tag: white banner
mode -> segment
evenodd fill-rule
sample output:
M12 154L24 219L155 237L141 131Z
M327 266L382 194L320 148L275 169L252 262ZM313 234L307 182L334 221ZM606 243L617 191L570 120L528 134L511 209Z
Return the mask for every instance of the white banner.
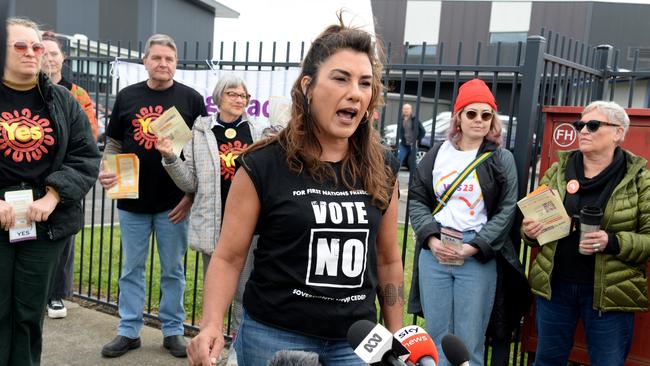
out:
M288 70L265 71L237 70L176 70L174 79L194 89L203 96L208 114L215 114L218 109L212 99L212 93L215 86L222 74L232 73L241 77L244 81L252 98L246 108L246 113L253 122L257 131L261 131L269 126L269 98L273 96L281 96L290 98L290 91L300 72L296 67ZM129 62L117 61L114 66L115 77L119 78L119 89L148 79L148 74L143 65Z

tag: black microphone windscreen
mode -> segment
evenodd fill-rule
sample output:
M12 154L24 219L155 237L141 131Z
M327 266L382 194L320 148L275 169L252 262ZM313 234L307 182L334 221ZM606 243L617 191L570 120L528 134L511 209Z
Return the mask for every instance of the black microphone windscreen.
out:
M282 350L275 353L271 360L269 361L268 366L322 366L319 362L319 358L318 354L312 352L308 352L293 350Z
M368 320L360 320L351 325L349 329L347 335L347 339L352 348L356 349L359 344L364 340L376 325L376 324Z
M452 334L447 334L442 338L441 343L441 347L447 359L453 366L460 365L464 362L469 361L470 357L469 353L465 345L461 339L456 336Z

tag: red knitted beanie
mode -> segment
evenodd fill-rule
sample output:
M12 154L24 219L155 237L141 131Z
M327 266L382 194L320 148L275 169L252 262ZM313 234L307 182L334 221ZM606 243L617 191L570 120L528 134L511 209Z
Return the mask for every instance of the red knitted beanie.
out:
M487 86L481 79L473 79L460 86L458 95L454 105L454 114L466 106L473 103L484 103L488 104L493 108L496 113L497 107L495 99L489 88Z

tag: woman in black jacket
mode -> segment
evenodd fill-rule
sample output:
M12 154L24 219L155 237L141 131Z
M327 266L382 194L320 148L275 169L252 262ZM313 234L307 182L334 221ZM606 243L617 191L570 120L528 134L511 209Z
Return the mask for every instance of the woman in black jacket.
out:
M495 99L483 81L474 79L461 86L454 108L448 141L431 149L419 164L410 192L409 214L417 239L416 258L409 307L411 313L424 314L427 330L439 348L442 337L451 332L464 340L470 352L472 365L483 365L484 339L494 300L497 281L497 264L495 259L498 254L518 268L520 265L507 235L513 219L517 195L517 181L513 155L507 150L501 148L501 123L497 116ZM448 361L441 355L440 365L448 365ZM457 245L446 245L453 238Z
M0 340L0 365L32 365L40 363L42 340L42 319L54 272L60 254L70 236L83 226L83 215L80 202L97 179L100 159L86 116L72 95L65 88L53 85L40 71L43 49L37 24L25 19L8 19L7 24L7 55L3 81L0 87L0 228L0 268L4 269L0 281ZM28 198L23 205L10 199L17 194L24 193Z

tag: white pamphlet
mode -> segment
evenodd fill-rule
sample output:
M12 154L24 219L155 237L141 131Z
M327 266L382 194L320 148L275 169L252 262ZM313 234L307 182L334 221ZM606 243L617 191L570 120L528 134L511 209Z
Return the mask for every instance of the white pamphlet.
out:
M29 206L33 201L33 193L31 189L26 190L10 191L5 193L5 202L13 207L15 215L15 225L9 229L9 242L14 243L29 240L37 239L36 227L35 222L29 223L27 216L27 210Z

